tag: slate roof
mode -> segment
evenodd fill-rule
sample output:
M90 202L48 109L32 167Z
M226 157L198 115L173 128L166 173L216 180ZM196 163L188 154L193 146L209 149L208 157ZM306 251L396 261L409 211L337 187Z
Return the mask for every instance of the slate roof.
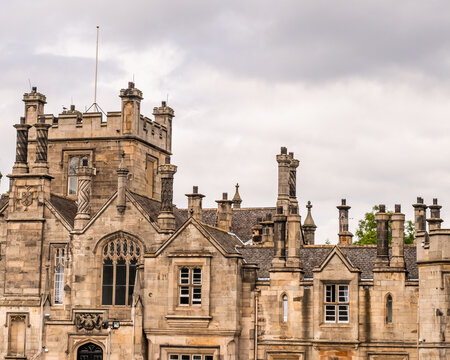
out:
M0 210L8 203L9 199L9 197L7 196L1 196L0 199Z
M242 242L246 242L252 238L252 226L256 225L258 224L257 219L259 218L266 219L268 215L271 216L275 215L276 211L276 207L267 207L261 208L232 208L232 224L230 232L236 234ZM213 208L208 209L203 209L203 222L206 224L214 227L217 226L217 209ZM177 209L179 216L186 220L188 216L187 209Z
M50 194L50 202L57 211L73 228L74 224L74 219L76 215L77 211L77 206L75 201L70 199L53 194Z
M376 246L344 246L339 248L353 266L361 270L361 279L373 279L373 269L376 257ZM320 266L325 259L332 250L334 246L318 245L308 245L301 248L300 255L305 278L313 278L313 269ZM274 254L274 249L269 247L244 246L238 250L240 251L248 263L255 263L259 266L258 275L259 278L268 278L272 259ZM416 247L405 245L404 253L407 271L407 279L418 279L418 270L416 260Z
M203 223L200 223L205 231L217 241L224 248L227 253L240 253L236 248L243 245L243 244L236 235L227 232L217 228L208 225Z

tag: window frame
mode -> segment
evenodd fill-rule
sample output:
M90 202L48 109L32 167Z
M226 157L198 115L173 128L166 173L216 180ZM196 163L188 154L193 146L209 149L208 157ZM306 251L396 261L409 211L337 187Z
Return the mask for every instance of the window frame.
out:
M385 324L389 326L393 324L393 296L389 293L388 293L385 298L385 316Z
M137 269L142 260L143 252L143 247L137 240L124 236L120 236L108 240L100 247L101 255L101 265L100 302L101 306L122 307L130 307L132 304L132 294L134 294L134 283L136 279ZM117 266L120 261L125 261L125 284L117 284ZM105 269L106 261L110 261L112 266L112 283L105 285ZM124 303L117 304L117 290L118 286L124 286ZM111 303L105 303L105 286L111 286ZM134 281L131 285L130 278L130 273L131 269L134 269ZM133 246L133 250L131 253L131 243ZM128 249L124 252L124 246Z
M178 267L178 306L185 307L202 307L202 296L203 292L202 288L203 282L203 276L202 267L197 265L182 265ZM200 283L195 283L195 278L196 270L200 275ZM199 300L195 300L195 290L200 290L200 295ZM188 278L182 276L183 270L187 270ZM188 289L188 294L182 294L182 289ZM189 299L187 303L182 303L181 299L185 299ZM187 280L187 282L183 282L183 280Z
M64 304L64 286L65 270L67 259L67 255L66 246L55 246L53 249L53 257L54 261L52 261L53 265L53 304L57 306ZM58 272L58 268L62 268L62 272Z
M93 148L88 148L84 149L78 148L80 149L64 149L62 150L60 166L63 170L64 173L63 178L64 183L62 185L65 190L65 193L69 198L76 199L78 195L78 178L76 174L69 175L69 165L70 159L77 156L80 160L87 155L88 159L88 166L94 168L95 160L95 154ZM70 178L75 179L75 186L76 190L75 194L69 194L69 186ZM80 161L77 165L80 166Z
M324 323L329 324L349 324L350 320L350 294L349 290L350 288L349 284L337 283L328 283L324 284L323 305L324 313L323 315ZM346 310L346 320L341 320L341 308ZM346 292L341 296L341 289ZM333 319L328 319L327 320L328 316L333 317Z

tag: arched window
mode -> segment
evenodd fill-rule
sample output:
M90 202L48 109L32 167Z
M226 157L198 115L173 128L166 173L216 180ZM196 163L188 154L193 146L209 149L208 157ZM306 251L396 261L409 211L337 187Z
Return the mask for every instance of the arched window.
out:
M389 294L386 298L386 323L388 324L392 324L393 314L393 303L392 296Z
M283 317L283 321L285 324L288 320L288 298L286 294L284 294L282 298L282 303Z
M63 299L64 277L65 255L65 248L57 248L55 256L55 268L54 291L54 304L63 304Z
M135 242L128 238L121 236L112 241L108 242L103 249L103 266L102 289L102 305L131 305L136 273L136 267L141 254L141 248Z

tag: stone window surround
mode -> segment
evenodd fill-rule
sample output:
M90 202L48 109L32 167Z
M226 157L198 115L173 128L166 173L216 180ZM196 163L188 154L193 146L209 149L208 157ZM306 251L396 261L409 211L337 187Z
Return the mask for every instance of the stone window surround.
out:
M76 199L78 194L72 195L67 194L69 190L68 187L68 179L69 161L71 157L77 156L81 157L84 156L88 156L89 166L94 167L95 163L95 148L73 148L75 149L67 148L63 148L61 155L60 166L63 170L63 175L64 187L66 196L70 198Z
M67 261L67 248L66 244L50 244L51 248L51 275L50 279L51 287L51 294L54 295L50 298L53 300L53 305L60 306L64 304L64 292L65 272ZM56 283L56 270L57 266L56 261L56 254L59 249L60 255L61 260L61 251L64 250L64 259L62 263L60 262L63 268L63 275L62 279L63 283L62 294L62 303L55 303L56 297L56 293L55 295L56 287L55 289Z
M6 321L4 326L8 328L10 328L11 318L18 316L25 317L25 322L26 328L31 328L29 312L22 312L18 311L20 312L6 312ZM8 356L10 354L9 335L9 330L8 333L8 348L7 352ZM26 352L26 350L27 346L26 341L28 337L26 333L25 336L25 342L24 347ZM13 357L8 357L11 358L15 358ZM17 358L21 358L20 356Z
M214 360L219 359L219 347L213 346L200 347L196 346L178 346L174 345L174 346L167 345L165 346L161 346L160 350L161 354L160 359L163 360L170 360L170 354L176 354L183 355L181 354L192 355L212 355ZM181 357L178 359L181 360ZM191 359L192 360L192 356Z
M319 293L321 294L320 301L320 326L330 326L347 327L351 325L351 311L352 307L351 282L353 281L347 280L320 280L320 286ZM326 285L348 285L348 314L349 320L346 322L337 322L339 321L331 322L325 322L325 303L326 289ZM336 316L337 318L337 313Z

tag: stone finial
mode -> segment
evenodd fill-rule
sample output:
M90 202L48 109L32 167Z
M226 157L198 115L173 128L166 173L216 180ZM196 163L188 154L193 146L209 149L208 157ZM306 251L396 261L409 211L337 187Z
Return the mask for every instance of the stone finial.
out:
M401 213L401 205L397 204L395 206L395 212L391 215L392 227L392 256L390 264L390 268L398 270L403 271L405 270L404 249L404 229L405 215Z
M223 192L222 196L222 200L215 200L218 204L217 217L217 227L223 230L228 232L231 230L232 220L232 205L233 201L232 200L228 200L228 194Z
M353 235L349 230L349 222L348 224L349 216L349 210L351 207L346 204L346 199L341 199L341 205L338 205L337 208L339 211L339 234L338 232L339 240L339 245L348 245L352 244L352 239Z
M439 199L435 198L433 200L433 204L428 206L430 210L430 218L426 219L426 222L427 220L429 226L429 230L437 230L441 228L441 224L443 221L440 216L440 210L443 206L438 205L438 200Z
M311 214L311 210L312 206L311 201L308 201L306 206L307 210L307 215L304 222L303 227L305 238L305 244L309 245L313 245L315 241L315 232L317 227L315 224Z
M193 190L191 194L186 194L184 195L188 197L188 206L189 216L192 216L195 220L199 221L203 221L202 200L204 196L203 194L199 194L198 191L198 186L193 186Z
M375 268L384 268L389 266L389 252L388 227L389 215L385 211L385 205L379 205L379 211L375 215L377 226L377 255L375 264Z
M417 197L417 203L412 205L414 209L414 219L415 233L418 234L418 233L426 231L426 213L427 205L424 204L424 201L422 197Z
M239 193L238 188L239 190L239 186L238 182L235 186L236 190L233 198L232 200L234 209L235 208L240 208L241 206L242 200Z
M123 150L120 155L120 162L119 166L117 170L118 179L117 200L117 209L120 214L124 214L126 207L126 196L127 178L129 171L125 164L125 153Z

